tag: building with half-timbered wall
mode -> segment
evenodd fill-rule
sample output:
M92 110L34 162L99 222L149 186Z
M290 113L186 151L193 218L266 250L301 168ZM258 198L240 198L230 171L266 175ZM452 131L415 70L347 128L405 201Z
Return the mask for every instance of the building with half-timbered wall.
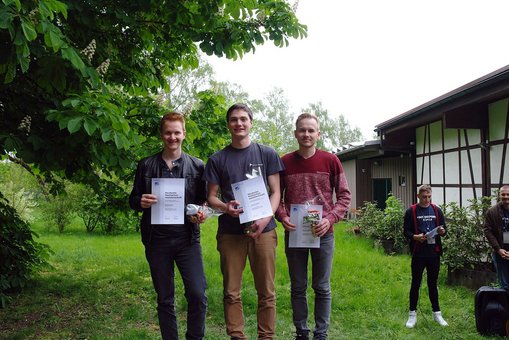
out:
M380 140L366 143L339 151L338 155L346 170L350 187L354 195L351 206L359 208L365 201L379 201L390 192L401 199L406 206L415 201L416 187L427 182L433 189L433 201L438 204L454 201L463 206L468 205L469 199L490 195L503 184L509 184L508 154L509 128L509 65L382 123L374 126Z

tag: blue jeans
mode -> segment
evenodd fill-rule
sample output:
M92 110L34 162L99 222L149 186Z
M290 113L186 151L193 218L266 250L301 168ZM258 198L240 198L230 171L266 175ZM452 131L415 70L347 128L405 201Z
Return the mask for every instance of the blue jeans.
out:
M504 289L509 289L509 262L508 260L504 260L499 254L494 252L492 255L494 265L496 270L499 283L500 287Z
M205 319L207 307L207 297L205 293L206 283L202 258L201 246L199 242L191 243L190 237L159 240L146 246L145 251L146 257L149 264L154 287L157 294L158 316L162 339L174 340L178 339L175 303L174 265L176 264L183 280L186 300L188 304L186 339L203 339L205 330Z
M332 233L322 236L320 240L320 248L288 248L289 233L285 233L285 249L291 282L291 300L293 312L293 322L296 328L297 333L309 333L310 330L307 325L308 307L306 292L308 285L308 262L309 254L311 254L312 272L312 285L315 295L315 301L314 310L315 322L314 339L326 339L329 327L332 299L330 285L330 278L334 252L334 236Z

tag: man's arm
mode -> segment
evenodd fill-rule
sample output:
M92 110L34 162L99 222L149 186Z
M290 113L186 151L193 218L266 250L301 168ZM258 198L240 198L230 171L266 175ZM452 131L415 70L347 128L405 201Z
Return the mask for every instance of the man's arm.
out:
M144 168L142 163L138 163L133 186L129 199L129 203L131 208L138 211L142 211L143 209L147 209L151 207L151 205L157 203L157 199L156 195L150 194L145 193L144 190L146 190L143 180L143 176Z
M334 188L336 197L336 201L333 208L325 218L329 220L330 224L331 225L343 219L350 205L351 201L351 193L349 189L345 174L339 160L334 164L335 173L333 179Z
M242 213L242 209L236 209L240 204L240 202L233 200L226 203L222 201L218 198L219 185L214 183L207 183L208 192L207 199L209 205L214 208L223 212L233 217L239 217L239 214Z
M485 221L483 229L485 235L488 241L494 250L495 252L499 252L500 249L502 249L496 237L493 232L494 228L496 228L497 227L493 217L496 213L491 209L489 210L488 210L485 216Z
M485 235L493 249L505 260L509 260L509 251L506 251L498 241L496 236L494 235L493 230L498 227L497 222L494 217L498 215L498 211L491 211L491 208L486 214L485 218L485 222L483 230ZM495 209L497 208L492 208Z

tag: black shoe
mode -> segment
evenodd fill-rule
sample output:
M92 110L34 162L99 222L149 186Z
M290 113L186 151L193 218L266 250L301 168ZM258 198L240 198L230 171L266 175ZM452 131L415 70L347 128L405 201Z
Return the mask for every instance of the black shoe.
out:
M295 339L296 340L309 340L309 333L305 332L307 333L297 333Z

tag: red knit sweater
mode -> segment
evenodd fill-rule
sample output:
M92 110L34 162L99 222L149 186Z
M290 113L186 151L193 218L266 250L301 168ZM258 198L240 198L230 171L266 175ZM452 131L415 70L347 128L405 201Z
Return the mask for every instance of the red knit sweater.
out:
M333 232L333 224L343 219L351 201L351 196L341 163L337 157L331 153L316 149L315 154L311 157L306 159L300 156L296 151L285 155L281 158L285 166L285 170L282 174L281 178L282 192L282 200L276 213L276 218L280 221L289 214L291 204L302 204L318 196L321 197L321 202L316 204L323 204L323 218L327 218L331 222L331 227L328 232Z

